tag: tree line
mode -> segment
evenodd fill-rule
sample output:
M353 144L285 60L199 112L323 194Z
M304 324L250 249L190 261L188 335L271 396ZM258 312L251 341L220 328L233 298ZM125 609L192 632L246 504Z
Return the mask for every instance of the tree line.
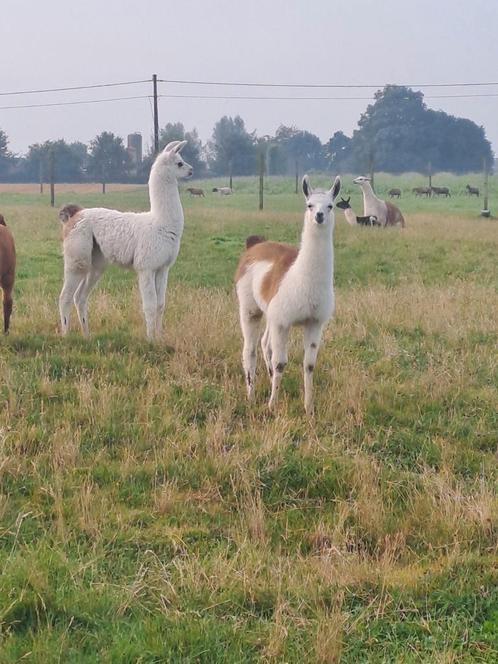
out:
M181 122L167 124L160 132L160 148L172 140L185 139L189 142L183 152L187 161L192 164L197 176L213 175L220 176L256 174L258 167L258 156L264 152L266 173L274 175L288 175L300 171L367 172L371 169L394 173L410 171L425 173L430 165L433 171L469 172L481 169L484 161L491 167L493 154L483 128L470 120L427 108L421 93L402 86L388 85L374 95L374 102L368 105L351 137L337 130L324 145L314 133L291 126L279 126L274 136L260 136L247 130L242 117L222 117L215 125L210 140L203 145L196 130L187 131ZM9 151L7 135L0 128L0 181L48 181L49 155L53 151L55 166L55 177L57 181L146 182L154 156L150 151L138 165L131 160L122 138L110 132L103 132L87 145L80 142L67 143L63 139L30 145L26 155L15 155Z

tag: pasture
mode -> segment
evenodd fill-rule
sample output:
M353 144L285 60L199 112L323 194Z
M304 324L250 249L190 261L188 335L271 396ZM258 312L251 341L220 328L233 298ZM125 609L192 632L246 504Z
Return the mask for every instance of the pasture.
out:
M259 357L255 406L248 408L240 360L241 338L232 279L237 259L249 233L292 242L299 241L305 201L290 178L267 178L264 212L257 211L257 178L234 178L235 195L221 198L209 192L227 181L194 182L207 190L204 200L183 195L186 224L179 259L171 269L163 341L156 345L147 344L134 274L109 268L90 300L90 341L82 339L73 309L71 334L63 340L57 332L62 265L58 216L36 185L0 186L0 208L17 241L18 269L10 337L0 338L0 662L9 662L381 662L490 662L498 660L498 354L498 221L477 217L482 201L462 194L466 183L481 185L480 177L433 176L433 184L450 186L451 199L416 199L410 190L427 182L422 176L378 177L377 193L400 186L406 230L350 227L336 210L335 251L336 315L327 329L315 369L315 419L305 419L302 401L301 334L294 332L276 416L266 414L269 384ZM98 185L67 185L56 188L57 201L139 210L148 208L146 187L109 185L104 197ZM342 194L351 191L354 212L363 214L358 190L345 175ZM498 214L498 178L490 181L490 211ZM331 180L314 176L313 185Z

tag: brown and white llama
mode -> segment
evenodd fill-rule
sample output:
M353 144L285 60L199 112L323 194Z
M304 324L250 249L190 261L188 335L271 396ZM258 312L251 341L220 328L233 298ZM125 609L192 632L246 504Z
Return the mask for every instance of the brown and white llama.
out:
M10 319L13 306L12 292L15 279L16 257L15 244L12 234L6 225L3 215L0 214L0 286L3 292L4 335L9 333Z
M258 236L251 236L246 241L246 250L240 258L235 278L239 305L240 321L244 342L242 359L247 389L248 399L253 399L258 340L260 335L260 320L265 316L266 326L261 342L262 352L272 385L269 408L273 409L276 405L282 376L287 360L287 346L290 327L296 325L304 327L304 398L307 415L313 413L313 387L312 378L323 328L334 311L333 258L334 201L340 190L340 180L337 176L330 190L312 190L307 174L303 179L302 186L307 206L299 249L286 244L268 241Z

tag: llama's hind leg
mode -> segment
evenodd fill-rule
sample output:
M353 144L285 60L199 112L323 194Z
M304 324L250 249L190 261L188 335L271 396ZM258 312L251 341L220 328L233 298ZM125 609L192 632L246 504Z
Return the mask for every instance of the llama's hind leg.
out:
M74 295L74 301L83 335L89 337L88 312L88 299L91 292L106 268L106 262L101 253L98 254L94 255L92 261L92 267L90 271L80 283Z
M155 278L155 272L150 270L138 272L138 280L146 326L146 331L148 340L153 341L155 337L156 329L157 305L157 298Z
M313 415L313 373L316 362L322 331L322 325L315 323L310 323L304 327L304 359L303 363L304 381L305 405L305 410L307 415Z
M65 270L63 287L59 297L59 306L61 326L61 332L64 337L69 329L69 325L70 313L75 293L78 287L86 278L86 272L78 271Z
M3 304L4 326L4 334L8 334L9 330L10 320L11 315L13 306L13 300L11 294L11 288L4 286L3 291Z
M242 360L247 391L248 399L252 400L254 394L255 376L257 360L257 347L259 336L259 330L262 313L257 309L248 308L240 311L240 320L244 343L242 356Z
M166 298L167 286L169 267L164 267L156 271L155 278L155 282L157 302L156 325L156 338L161 337L163 317L166 303Z

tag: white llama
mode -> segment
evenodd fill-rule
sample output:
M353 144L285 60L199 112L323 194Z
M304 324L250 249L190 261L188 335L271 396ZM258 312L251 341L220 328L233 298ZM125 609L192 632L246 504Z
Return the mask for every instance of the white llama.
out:
M289 328L294 325L301 325L304 329L304 379L305 409L308 415L313 413L313 394L312 373L315 365L323 328L334 311L333 268L333 255L334 201L340 190L340 177L336 178L330 191L312 190L307 174L303 179L302 185L307 205L299 250L291 245L267 241L258 235L246 239L246 250L241 256L235 277L237 294L239 300L240 320L244 343L242 360L249 400L253 398L256 363L256 352L259 335L260 321L264 313L266 320L266 328L261 340L262 352L272 384L269 408L275 407L283 371L287 361L287 347Z
M399 224L405 228L405 221L403 216L399 209L390 202L379 199L374 193L370 182L370 178L363 176L359 176L352 181L362 189L364 205L364 216L376 216L378 221L382 227Z
M69 328L69 318L73 297L84 336L89 334L87 305L89 294L110 262L137 271L148 339L152 340L160 335L165 304L168 272L178 255L184 224L184 217L178 189L178 178L192 176L192 167L183 160L180 153L187 141L175 141L168 144L157 157L151 169L149 180L150 211L141 213L119 211L103 208L92 208L84 209L74 205L63 207L59 214L63 224L64 283L59 300L62 335L66 334Z

